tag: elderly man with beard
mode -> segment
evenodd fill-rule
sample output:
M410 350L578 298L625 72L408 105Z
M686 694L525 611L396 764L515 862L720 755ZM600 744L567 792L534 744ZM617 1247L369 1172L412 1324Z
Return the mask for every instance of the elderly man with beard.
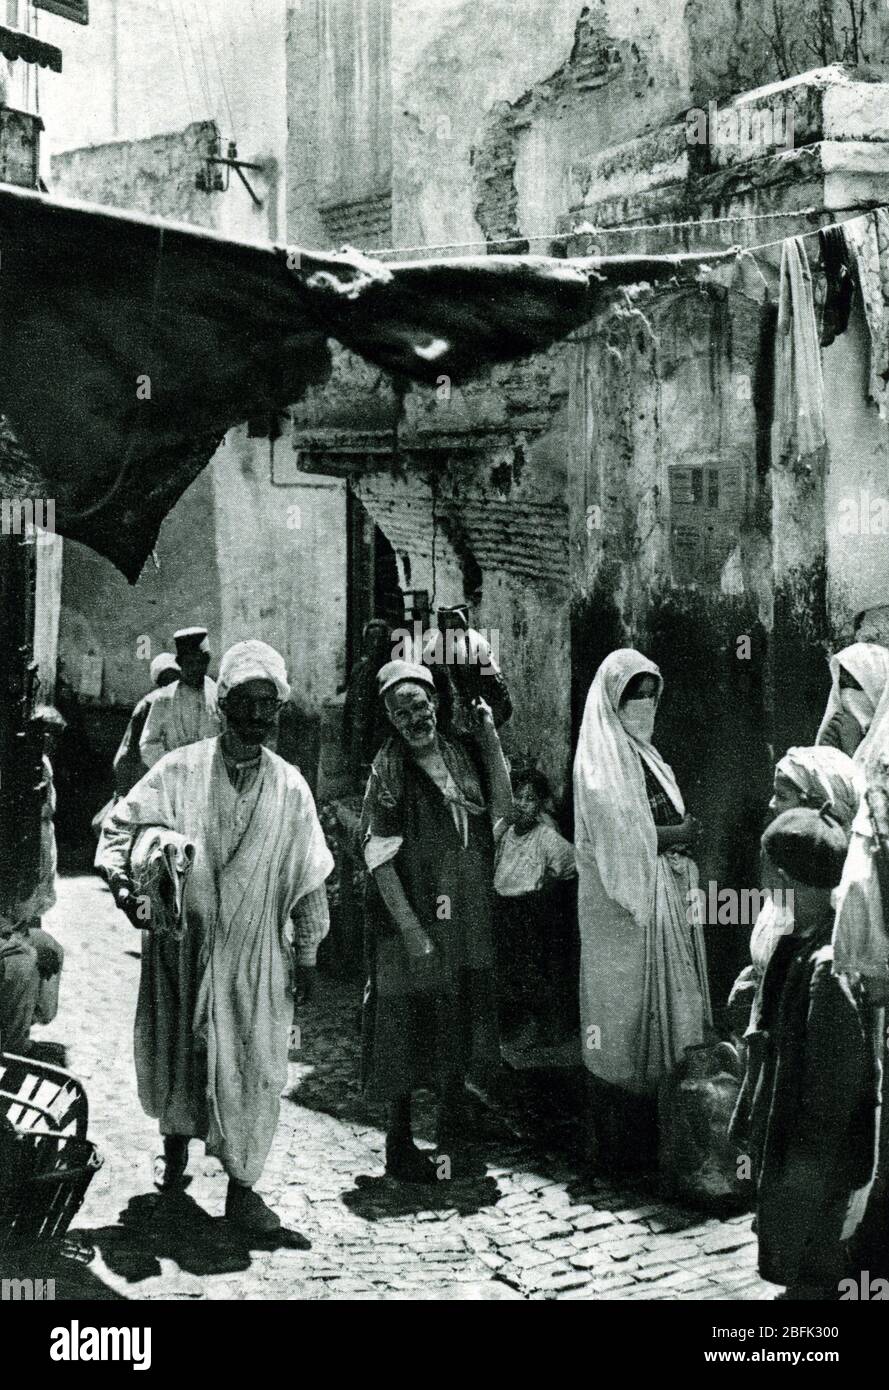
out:
M444 738L436 729L436 694L429 669L403 661L392 661L378 671L378 689L394 732L374 759L361 815L366 864L371 873L367 904L369 979L365 997L363 1076L367 1098L389 1101L386 1174L401 1181L426 1183L470 1174L473 1162L467 1145L464 1078L499 1062L491 909L493 869L493 827L511 814L511 783L489 705L477 701L474 739ZM415 1147L411 1129L411 1093L426 1085L437 1090L439 1105L437 1144L442 1165Z
M207 1151L220 1159L229 1178L225 1215L241 1228L260 1233L273 1232L281 1223L254 1190L271 1146L286 1077L292 1000L289 989L289 936L295 940L300 971L311 972L317 947L329 928L324 881L333 866L309 789L298 769L262 746L289 691L283 658L263 642L246 640L228 650L219 669L219 702L226 728L221 735L168 752L116 806L104 824L96 864L106 875L118 906L146 933L135 1033L136 1066L140 1101L148 1114L158 1119L165 1149L158 1184L165 1191L181 1186L192 1136L204 1139ZM182 933L153 930L132 876L131 852L145 827L160 827L193 845L193 861L184 888Z

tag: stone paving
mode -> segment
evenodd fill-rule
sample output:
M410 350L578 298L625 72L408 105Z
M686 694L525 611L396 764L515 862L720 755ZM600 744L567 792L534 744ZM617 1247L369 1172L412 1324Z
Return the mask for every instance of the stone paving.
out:
M301 1011L299 1049L293 1053L277 1136L260 1188L283 1217L288 1231L269 1245L246 1242L222 1220L226 1181L217 1163L192 1143L191 1186L178 1199L161 1198L152 1187L152 1165L159 1146L154 1123L142 1114L135 1093L131 1040L139 967L139 936L114 909L106 888L94 877L62 879L58 905L46 922L67 949L59 1015L52 1026L34 1031L40 1045L65 1049L66 1063L89 1087L92 1137L106 1156L56 1265L31 1263L34 1277L56 1277L56 1298L131 1299L760 1299L776 1291L757 1277L749 1214L717 1221L660 1200L656 1191L615 1187L584 1176L566 1155L559 1104L535 1112L534 1135L525 1134L530 1081L496 1114L479 1103L477 1121L489 1162L485 1179L442 1182L433 1189L403 1188L382 1177L382 1114L363 1101L357 1082L359 990L322 977L316 1002ZM431 1106L422 1109L420 1139L431 1141Z

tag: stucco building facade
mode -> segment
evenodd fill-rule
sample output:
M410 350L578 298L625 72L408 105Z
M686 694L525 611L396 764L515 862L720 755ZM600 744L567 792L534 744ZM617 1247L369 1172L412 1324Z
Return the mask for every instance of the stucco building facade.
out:
M163 10L148 20L134 0L95 0L89 27L64 33L66 69L43 103L55 191L209 225L232 235L332 248L348 243L387 259L508 251L559 255L769 246L704 278L609 296L589 327L534 359L495 370L469 387L408 388L340 351L331 380L281 418L236 429L164 524L157 559L131 590L109 565L73 544L66 548L60 640L61 670L74 688L83 653L102 655L106 677L98 707L122 708L143 692L146 667L135 646L146 633L157 651L180 621L206 620L219 646L253 633L285 652L299 697L313 718L343 679L362 621L391 596L391 562L401 591L426 590L435 606L476 594L475 623L495 632L517 710L507 732L511 757L545 767L568 814L572 749L584 697L599 660L612 646L633 642L660 663L668 684L658 736L694 811L706 824L701 878L734 887L757 882L756 842L775 755L813 738L827 685L825 653L851 637L856 616L869 610L879 631L889 563L881 535L840 526L845 500L885 494L887 429L871 384L872 326L856 297L846 328L822 345L825 439L816 458L781 460L772 449L774 352L781 239L882 201L889 169L889 115L884 77L889 11L867 0L853 33L841 3L819 5L817 25L803 4L714 5L518 0L270 0L236 7L213 0L184 27ZM194 182L206 154L236 138L262 208L233 174L227 192L202 192ZM726 978L742 952L744 932L728 928L712 954ZM820 316L827 290L818 236L806 239ZM759 116L745 138L738 113Z

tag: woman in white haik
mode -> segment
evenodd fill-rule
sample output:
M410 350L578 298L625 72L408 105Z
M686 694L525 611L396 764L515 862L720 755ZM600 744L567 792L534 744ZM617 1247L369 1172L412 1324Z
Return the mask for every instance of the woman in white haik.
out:
M842 746L851 753L863 786L875 782L889 788L889 650L877 644L856 642L830 659L833 685L816 743ZM863 976L871 1001L889 1001L889 943L876 868L876 847L868 804L863 798L851 827L850 848L836 895L837 912L833 938L834 972Z
M832 687L815 742L818 746L832 746L852 757L859 766L871 757L878 738L877 731L889 711L889 650L876 643L856 642L832 656L829 662L832 680Z
M701 828L687 813L674 775L651 741L663 681L657 666L636 650L626 648L612 653L602 662L588 694L574 765L575 844L579 882L579 922L581 941L580 1009L583 1060L592 1078L591 1115L598 1161L606 1166L651 1166L655 1154L657 1086L673 1069L687 1046L701 1043L711 1017L702 926L688 905L696 903L697 868L688 853Z

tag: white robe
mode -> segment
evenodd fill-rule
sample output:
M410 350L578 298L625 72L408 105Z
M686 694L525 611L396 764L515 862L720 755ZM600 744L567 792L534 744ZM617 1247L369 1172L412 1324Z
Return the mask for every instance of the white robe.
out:
M254 784L240 796L228 778L217 739L207 739L164 756L116 806L104 825L95 864L106 871L127 872L130 849L140 827L154 824L181 833L195 845L195 859L185 892L186 931L181 941L146 934L135 1030L136 1065L140 1099L147 1113L159 1119L161 1132L205 1137L207 1151L219 1157L230 1176L251 1186L260 1176L276 1129L280 1093L286 1083L289 1033L292 1017L287 948L288 922L295 903L322 884L333 867L310 790L298 769L264 748Z
M702 1043L711 1016L704 939L697 902L698 868L687 854L675 850L658 853L657 833L646 790L643 759L680 815L686 811L674 774L653 745L634 738L622 727L618 713L622 696L633 677L648 674L656 679L659 699L663 682L658 667L633 648L615 650L602 663L588 693L574 764L575 850L578 873L578 912L581 946L580 979L581 1042L584 1065L599 1079L633 1092L651 1093L682 1059L684 1048Z
M151 707L142 732L139 745L141 760L146 767L152 767L164 754L191 743L215 736L221 732L217 703L217 688L214 681L205 676L202 690L197 690L179 681L161 689L152 699Z

